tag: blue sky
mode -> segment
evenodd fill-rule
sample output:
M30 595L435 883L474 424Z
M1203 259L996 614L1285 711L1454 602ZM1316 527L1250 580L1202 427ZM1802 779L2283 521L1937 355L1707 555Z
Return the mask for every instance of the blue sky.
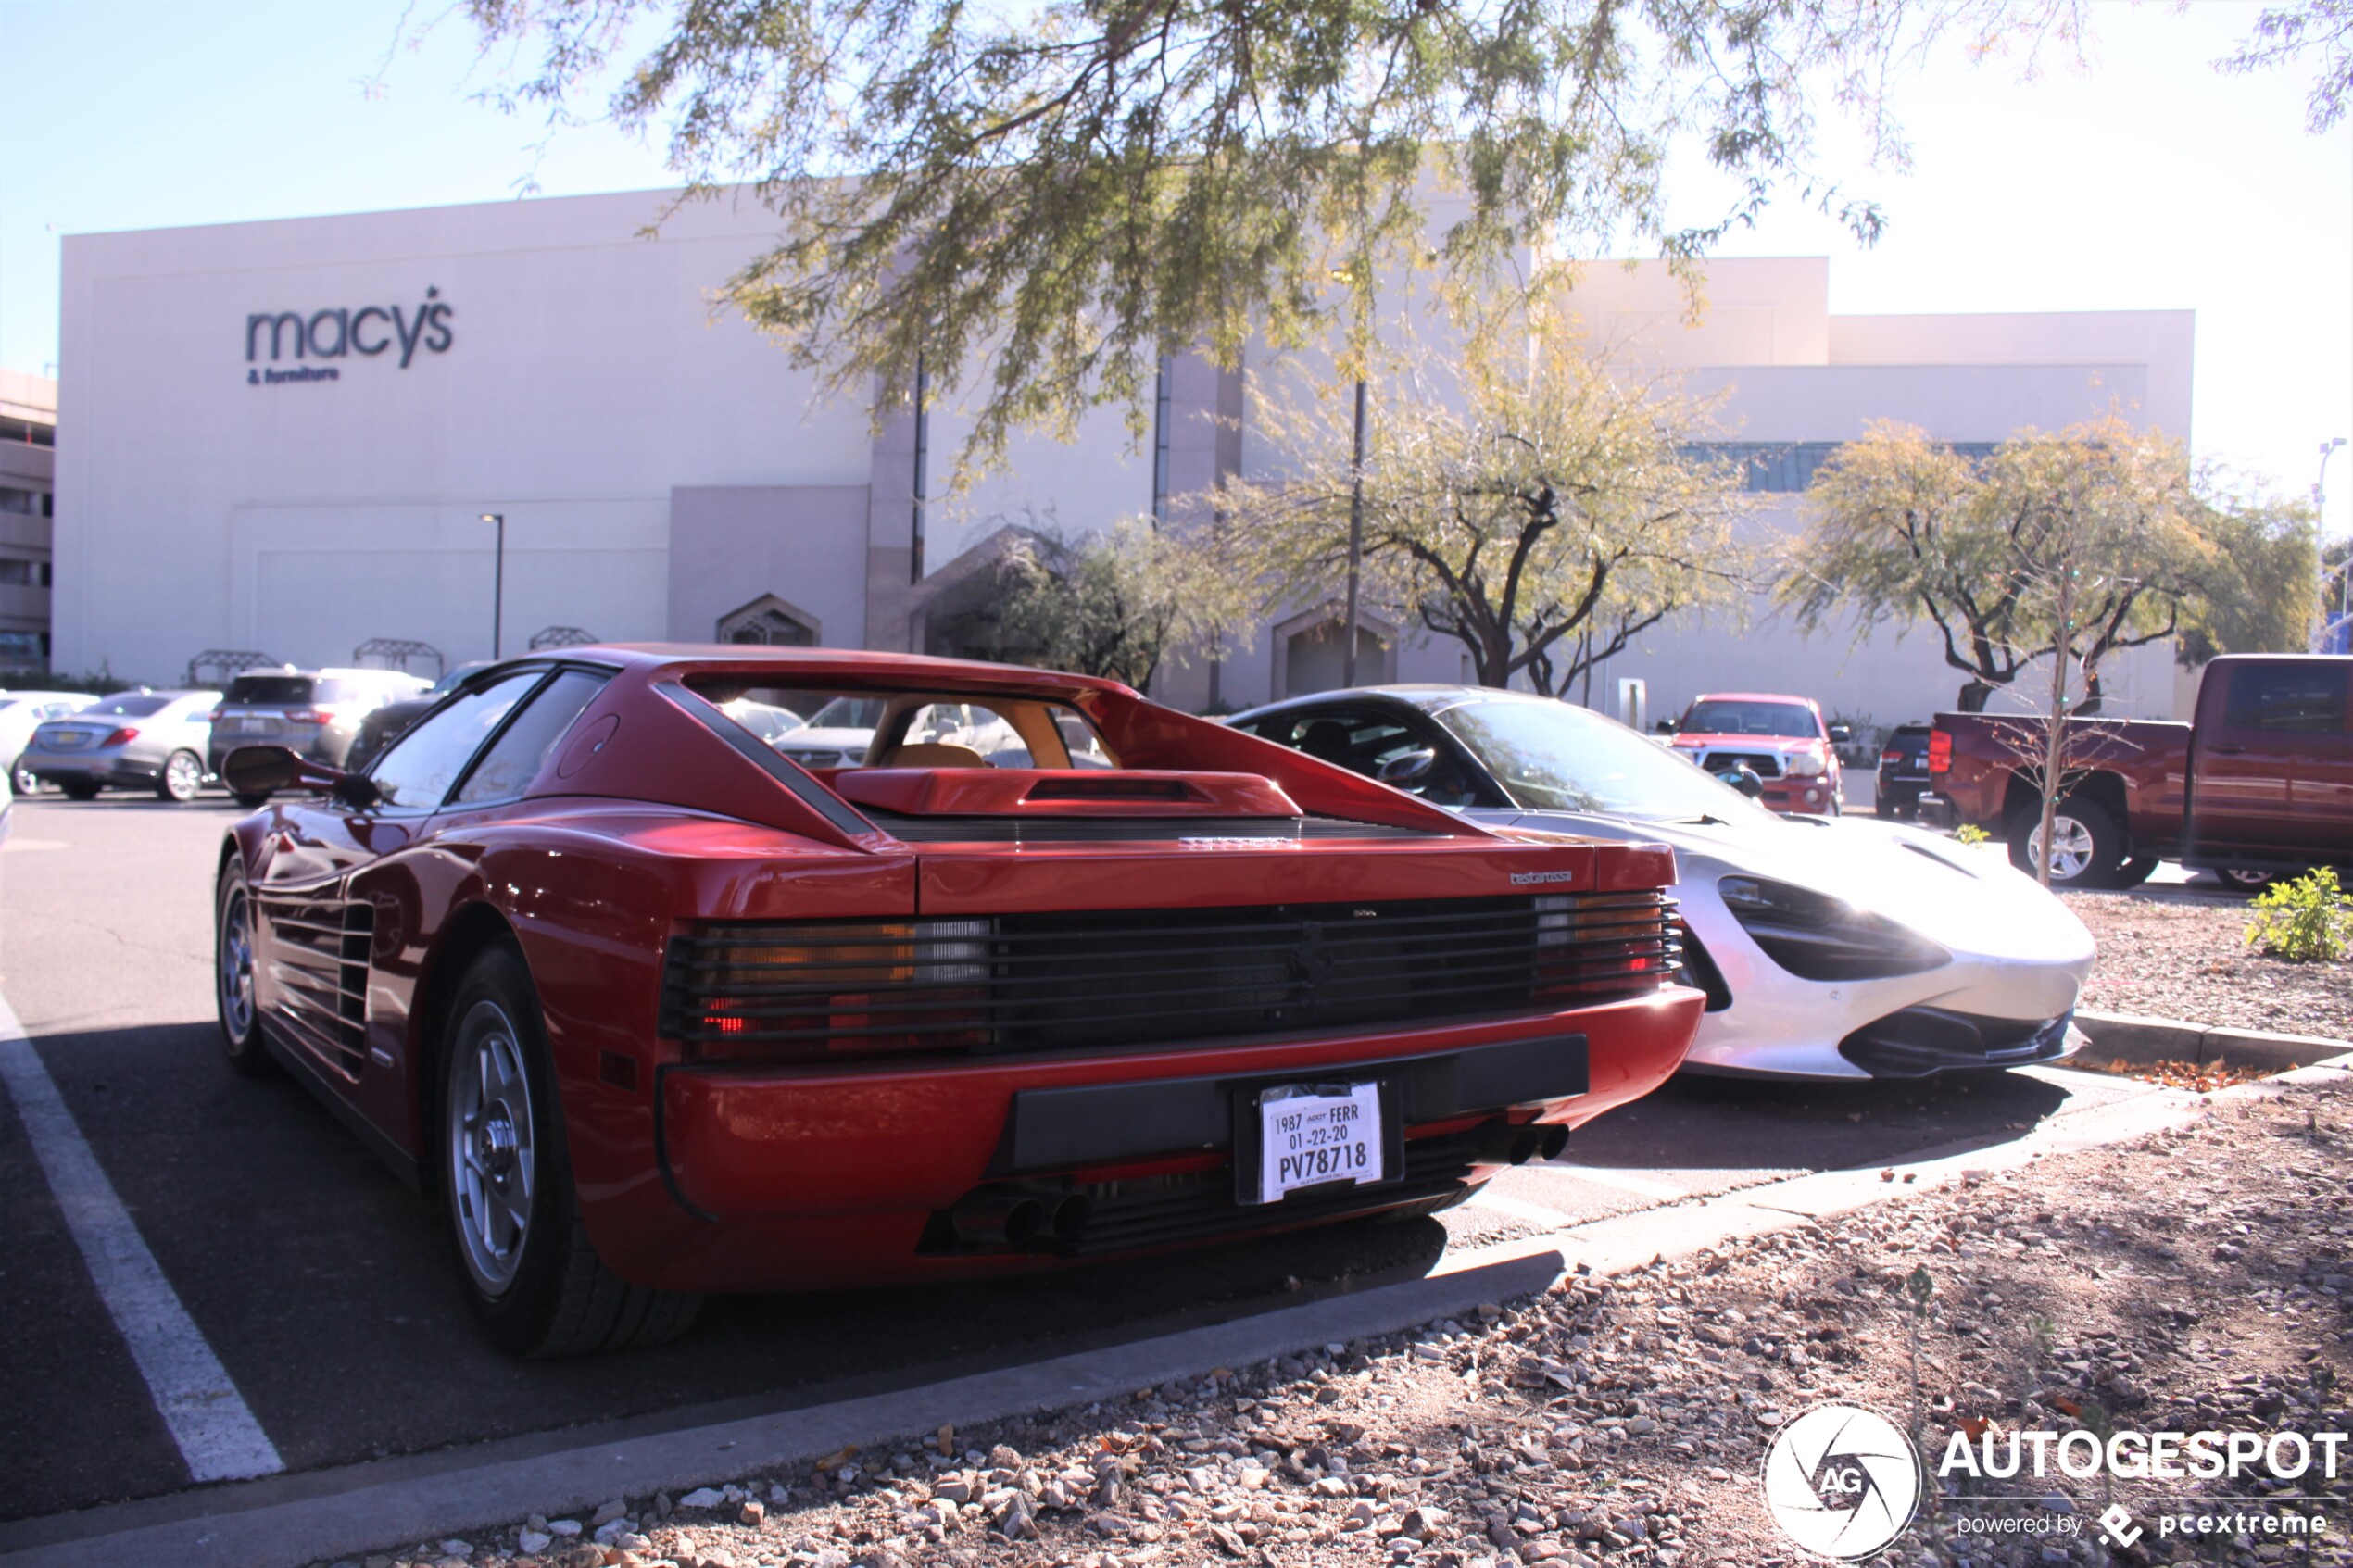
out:
M1883 200L1892 222L1885 240L1865 252L1834 225L1786 205L1726 255L1830 255L1835 312L2193 308L2197 314L2194 439L2197 453L2239 464L2301 495L2312 482L2322 438L2353 433L2353 124L2318 138L2303 130L2300 76L2223 77L2211 69L2258 9L2252 0L2196 0L2183 7L2104 1L2085 69L2059 67L2023 85L2013 64L1947 59L1904 85L1899 105L1915 157L1910 171L1873 170L1846 156L1848 184ZM530 181L552 195L665 184L661 152L600 126L567 129L540 149L541 128L472 101L492 76L459 19L444 19L413 46L396 44L407 7L397 0L0 0L0 366L55 374L58 234L514 198ZM2341 534L2353 523L2353 448L2330 467L2328 525Z

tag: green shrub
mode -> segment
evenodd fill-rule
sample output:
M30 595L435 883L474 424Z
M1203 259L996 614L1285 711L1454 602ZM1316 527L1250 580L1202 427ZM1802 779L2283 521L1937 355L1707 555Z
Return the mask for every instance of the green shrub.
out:
M2321 867L2292 882L2278 884L2265 891L2253 904L2254 917L2246 929L2245 939L2248 946L2259 946L2266 954L2297 962L2341 961L2353 945L2353 898L2346 895L2334 870Z

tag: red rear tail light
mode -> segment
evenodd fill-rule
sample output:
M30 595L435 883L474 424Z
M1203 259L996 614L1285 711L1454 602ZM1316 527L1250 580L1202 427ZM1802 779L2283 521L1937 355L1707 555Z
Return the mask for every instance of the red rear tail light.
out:
M970 920L916 922L797 933L803 940L734 947L698 978L707 988L684 1021L687 1049L693 1060L775 1062L838 1061L917 1053L958 1052L989 1043L989 997L986 986L991 922Z
M1950 733L1938 729L1932 731L1929 739L1928 766L1931 772L1948 772L1952 764L1953 740Z
M126 744L136 738L140 732L135 727L126 727L116 730L110 734L100 743L101 748L111 747Z
M1882 765L1899 762L1903 759L1904 754L1901 750L1892 748L1882 751L1879 760Z
M223 707L217 706L207 714L207 722L217 723L224 717L225 710Z

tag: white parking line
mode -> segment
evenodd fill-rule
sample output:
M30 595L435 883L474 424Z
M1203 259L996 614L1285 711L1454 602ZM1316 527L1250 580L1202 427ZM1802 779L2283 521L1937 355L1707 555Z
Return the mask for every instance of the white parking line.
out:
M1631 1175L1617 1170L1563 1163L1548 1163L1528 1168L1563 1173L1592 1184L1645 1197L1675 1199L1689 1196L1684 1189L1666 1183Z
M55 1197L107 1310L134 1360L194 1480L203 1482L259 1476L283 1471L283 1461L167 1280L78 1127L43 1062L4 998L0 998L0 1072Z
M1576 1223L1572 1216L1547 1207L1520 1200L1494 1191L1491 1186L1480 1189L1470 1200L1471 1204L1506 1216L1539 1224L1550 1230L1565 1229Z

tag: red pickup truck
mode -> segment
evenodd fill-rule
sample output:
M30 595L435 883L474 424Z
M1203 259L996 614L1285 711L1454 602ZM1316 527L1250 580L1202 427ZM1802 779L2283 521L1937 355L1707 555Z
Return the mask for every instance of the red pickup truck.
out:
M2053 887L2108 887L2135 885L2163 859L2218 871L2226 882L2250 886L2318 865L2353 865L2353 657L2252 655L2218 658L2204 671L2193 721L2078 720L2070 769L2084 769L2057 805L2051 849ZM2029 759L2038 757L2045 727L2039 719L1940 712L1930 739L1931 794L1922 797L1923 818L1947 825L1972 823L2004 837L2020 869L2033 869L2042 803Z

